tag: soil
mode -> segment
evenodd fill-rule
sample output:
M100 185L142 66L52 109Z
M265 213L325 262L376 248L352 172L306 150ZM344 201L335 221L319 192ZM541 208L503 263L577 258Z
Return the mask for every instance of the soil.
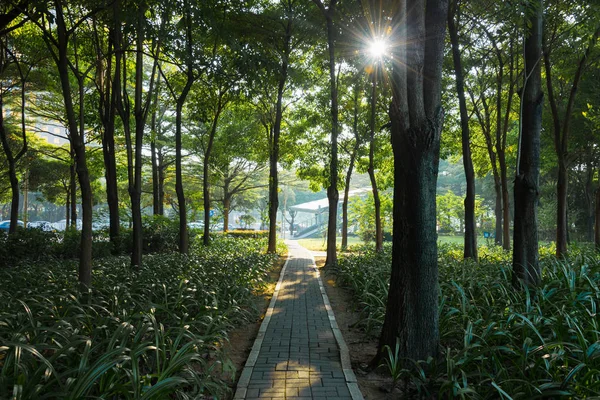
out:
M361 392L366 400L396 400L404 396L398 388L390 392L392 381L390 375L381 368L367 373L368 365L375 356L378 342L377 336L367 334L364 330L356 326L361 318L360 313L354 308L351 294L347 289L337 286L334 276L324 269L325 257L315 256L316 265L320 269L326 292L334 312L337 323L349 348L351 361Z
M229 332L229 341L223 344L222 348L224 353L231 361L236 371L234 375L230 374L223 374L219 377L225 380L232 389L228 398L233 398L236 386L247 359L250 353L255 340L273 294L282 269L284 264L287 259L287 253L278 259L267 277L267 283L264 289L259 292L255 293L254 307L259 311L259 316L256 320L244 325L240 326Z

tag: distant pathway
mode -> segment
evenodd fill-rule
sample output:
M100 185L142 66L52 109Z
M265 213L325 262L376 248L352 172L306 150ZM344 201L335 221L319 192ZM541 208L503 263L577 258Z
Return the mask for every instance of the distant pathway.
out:
M356 378L351 368L348 350L337 324L311 253L294 241L287 241L289 257L282 270L280 278L250 355L239 380L234 399L246 399L345 400L362 400L363 397L356 382Z

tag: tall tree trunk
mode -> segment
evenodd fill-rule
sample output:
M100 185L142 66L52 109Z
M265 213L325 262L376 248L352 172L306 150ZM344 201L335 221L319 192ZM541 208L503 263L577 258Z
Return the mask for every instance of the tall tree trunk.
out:
M176 101L176 190L178 202L179 214L179 252L183 254L188 254L189 250L189 236L187 224L187 208L183 185L182 170L182 109L188 95L195 80L193 69L192 28L191 10L189 10L187 1L184 1L185 15L186 47L186 80L185 85Z
M393 349L399 343L399 357L423 360L437 355L439 343L437 238L436 229L436 188L439 160L440 139L443 122L443 111L441 105L441 75L447 13L447 2L443 0L414 0L409 3L402 1L395 7L392 23L392 41L406 43L393 49L392 92L393 96L390 112L394 161L394 189L392 269L384 322L378 348L378 353L372 365L378 365L384 356L386 345Z
M502 209L502 199L501 182L499 177L494 176L495 202L495 206L494 210L495 216L495 235L494 233L495 240L495 244L499 246L503 245L503 229L502 218L503 214Z
M120 234L119 202L118 198L117 175L115 144L115 125L117 96L120 86L119 78L117 79L119 68L119 63L116 63L115 72L115 76L112 76L112 56L107 57L106 66L102 71L102 63L100 51L98 51L98 59L99 70L98 75L103 76L102 82L101 80L99 87L104 89L102 94L103 98L100 103L100 113L104 128L102 139L103 158L105 167L106 195L109 212L109 234L110 240L113 245L113 252L117 251L118 238ZM108 50L117 52L118 40L117 31L114 26L110 31L109 45ZM119 1L115 1L113 15L116 16L119 12ZM120 57L120 54L115 54L115 57Z
M210 243L210 189L209 174L210 160L212 149L220 115L222 111L222 104L224 93L220 93L217 106L209 135L209 139L205 151L203 163L203 194L204 216L204 228L203 245L207 247Z
M63 7L61 0L54 0L58 38L56 42L58 54L55 59L57 65L68 123L68 129L75 156L76 170L78 176L81 191L82 219L82 226L79 265L79 282L87 287L91 286L92 272L92 193L87 163L83 133L79 131L78 123L73 102L69 76L68 47L69 37L64 18ZM52 49L51 39L45 38L47 45Z
M20 197L19 192L19 185L16 170L16 162L9 144L6 130L5 130L4 126L2 106L2 98L0 93L0 137L4 151L8 164L8 170L11 189L11 197L10 218L9 235L13 234L17 229L17 225L19 209L19 201Z
M65 213L65 230L70 224L70 205L71 199L70 192L68 189L66 194Z
M563 257L567 253L568 235L568 229L567 212L568 204L567 200L568 188L568 155L569 151L568 140L570 132L570 122L572 117L574 105L579 83L584 72L584 68L592 50L593 49L600 34L600 27L597 27L583 55L579 61L573 80L567 103L563 120L561 124L557 102L555 98L552 74L551 49L544 40L543 45L543 60L545 68L546 82L553 125L555 150L557 155L559 167L558 172L557 195L557 223L556 254L558 258Z
M191 87L192 81L188 80L183 92L177 102L176 111L176 184L176 190L178 202L179 216L179 252L183 254L188 254L189 250L189 241L187 225L187 208L183 185L182 168L182 108L188 93Z
M539 194L540 142L543 102L543 94L541 88L542 28L543 14L543 0L530 0L528 4L533 12L526 14L525 29L525 79L523 93L521 97L521 121L520 144L518 152L514 191L515 200L513 265L513 285L518 287L521 283L527 286L535 286L540 282L541 272L538 260L538 240L537 205Z
M164 190L165 174L164 156L161 149L159 149L157 160L158 162L157 166L158 172L158 215L164 215L164 198L165 194Z
M345 181L344 195L344 199L342 205L342 241L341 245L342 251L346 250L348 246L348 213L349 195L351 179L358 150L359 145L358 136L357 138L351 154L350 155L350 161Z
M77 192L76 171L75 164L72 163L70 166L70 184L71 202L70 200L71 208L71 227L77 230L77 221L78 217L77 208ZM72 158L74 155L72 152Z
M378 253L383 250L383 234L381 216L381 203L374 170L374 158L375 136L376 107L377 97L377 65L374 65L372 80L371 107L370 126L369 159L368 173L372 188L372 193L374 201L375 216L375 248Z
M327 233L326 266L332 266L337 263L336 241L337 231L337 218L339 195L337 187L338 177L338 99L335 64L335 32L333 18L335 11L335 1L331 0L329 8L326 14L329 57L330 87L331 101L331 114L332 118L331 139L330 182L327 191L328 203L329 207Z
M138 9L137 24L136 50L135 69L135 82L134 105L135 127L134 157L133 164L133 181L130 181L129 190L132 212L133 234L133 246L131 258L131 266L141 267L142 263L143 237L142 228L141 195L142 163L142 143L144 130L144 126L142 101L143 79L143 47L145 39L144 22L144 10L142 6Z
M346 251L348 244L348 214L349 194L351 179L358 150L360 146L360 137L358 129L359 98L360 90L360 86L356 83L353 100L354 101L353 120L353 133L355 137L355 143L350 156L350 161L345 181L344 198L342 205L342 243L341 245L342 251Z
M152 183L153 205L153 215L160 215L159 212L160 207L159 204L159 178L156 142L158 134L156 122L157 114L158 88L157 88L154 100L154 107L152 112L151 123L151 153L152 175Z
M16 230L18 225L19 197L19 184L16 171L16 167L17 163L28 150L25 121L25 103L26 99L25 92L25 78L17 61L17 65L21 79L21 131L23 143L22 148L15 156L9 144L8 134L4 126L2 88L0 88L0 117L0 139L8 164L9 179L11 188L11 201L10 216L9 235L13 234ZM0 55L0 73L7 66L2 59L3 55ZM0 42L0 53L4 53L3 44Z
M599 185L596 191L596 195L595 220L595 233L594 240L595 246L597 251L600 251L600 178L599 181Z
M594 242L594 197L595 197L593 181L594 173L594 162L592 150L591 145L588 149L588 158L586 176L585 190L586 208L586 241L590 242Z
M465 215L464 250L464 258L471 258L476 261L478 260L475 214L475 178L470 145L470 140L469 117L466 102L464 86L464 79L462 63L460 51L457 25L458 21L457 12L458 2L455 0L449 4L448 25L448 29L450 35L459 104L462 136L461 137L463 157L463 162L466 180L466 196L464 201Z
M568 172L566 162L563 157L559 157L558 168L557 193L557 216L556 251L559 258L565 255L567 251L568 235L567 209L568 207Z
M272 253L276 253L277 227L277 212L279 204L278 191L278 172L277 167L279 159L279 143L281 131L281 125L283 114L283 96L288 76L289 58L291 51L292 29L292 19L290 14L287 21L284 45L282 54L283 56L279 78L277 95L275 120L273 127L272 142L270 143L269 174L269 201L268 206L269 226L268 245L267 252Z
M224 195L223 202L223 215L224 223L223 221L224 226L223 231L226 232L229 230L229 216L231 204L231 199L228 195Z

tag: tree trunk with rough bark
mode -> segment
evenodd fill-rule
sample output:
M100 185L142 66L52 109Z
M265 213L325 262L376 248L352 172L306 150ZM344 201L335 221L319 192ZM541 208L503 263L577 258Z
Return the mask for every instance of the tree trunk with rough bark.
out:
M436 219L436 189L439 161L440 138L443 122L443 112L441 104L441 76L448 3L444 0L399 1L393 12L391 42L407 44L393 49L393 68L391 80L393 98L390 108L391 131L394 160L394 192L392 262L392 269L384 322L379 342L378 353L371 365L377 366L385 355L385 346L393 348L399 343L399 357L423 360L437 355L439 343L438 304L439 300Z
M514 226L513 269L512 281L515 287L526 286L534 286L540 283L541 272L538 257L538 239L537 206L539 194L540 144L540 135L542 122L543 94L541 87L542 29L543 13L543 0L530 0L529 3L533 8L525 23L525 82L522 96L520 145L518 151L516 172L514 188L514 207L515 211Z
M65 22L62 1L56 0L55 5L57 32L56 53L53 52L53 45L49 38L45 38L46 43L53 54L57 65L68 123L68 128L75 156L76 170L79 180L81 192L82 218L82 225L79 262L79 282L87 287L91 287L92 274L92 192L86 158L85 145L82 132L80 132L73 102L69 73L68 48L69 34ZM52 35L49 31L46 35Z
M203 245L207 247L210 243L210 206L211 208L209 175L210 171L210 159L219 119L223 107L222 102L224 93L220 93L216 110L213 120L206 149L205 150L203 164L203 195L204 217L204 226Z
M596 201L595 214L595 233L594 240L595 246L597 251L600 251L600 179L599 182L599 186L596 191L596 196L595 203Z
M372 82L371 105L370 128L369 157L369 165L367 170L370 180L372 188L372 193L374 201L375 221L375 248L377 252L383 251L383 234L381 216L381 203L376 179L375 175L374 164L375 131L376 112L377 92L377 65L375 65L373 71Z
M331 157L329 169L329 187L327 188L328 206L328 215L326 261L324 265L331 266L337 264L336 238L337 236L337 220L339 193L337 188L338 174L338 96L335 65L335 30L333 20L335 14L336 0L331 0L327 11L322 10L326 20L328 41L330 84L331 106L332 125L331 132Z
M360 93L360 86L356 83L353 99L354 104L353 115L353 128L352 128L355 139L355 143L350 156L350 160L348 169L345 180L344 199L342 205L342 240L341 247L342 251L346 251L348 244L348 214L349 194L351 179L358 150L360 146L360 136L358 130L359 97Z
M278 85L277 98L275 109L275 118L272 135L269 145L270 152L269 157L269 195L268 208L269 224L268 245L267 252L272 253L276 253L277 227L277 212L279 204L278 191L278 172L277 168L279 159L279 143L281 131L281 126L283 114L283 95L288 77L289 59L291 51L292 29L292 20L290 15L287 21L284 45L282 54L283 56Z
M455 0L449 4L448 27L451 43L457 91L459 102L461 129L462 134L461 137L463 157L463 162L466 180L466 196L464 202L465 211L464 248L464 258L471 258L476 261L478 260L476 227L475 214L475 177L473 164L471 155L470 140L469 118L464 87L464 76L459 44L458 29L458 19L457 14L458 2Z

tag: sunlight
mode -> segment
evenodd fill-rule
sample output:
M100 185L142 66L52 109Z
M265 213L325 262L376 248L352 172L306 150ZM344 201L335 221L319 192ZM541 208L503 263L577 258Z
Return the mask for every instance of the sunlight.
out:
M368 46L367 51L370 55L371 57L375 58L379 58L383 57L387 50L389 46L387 42L383 39L375 39L375 40L371 42Z

